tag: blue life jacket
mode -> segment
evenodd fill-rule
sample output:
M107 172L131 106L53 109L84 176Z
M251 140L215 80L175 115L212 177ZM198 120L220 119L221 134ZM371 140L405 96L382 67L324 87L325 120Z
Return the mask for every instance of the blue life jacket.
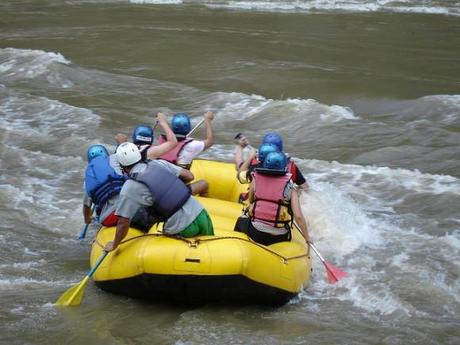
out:
M143 172L136 174L131 174L130 177L135 180L142 183L148 187L152 196L154 203L150 209L150 212L157 216L160 216L163 221L165 221L183 206L191 196L190 190L179 178L162 166L153 162L146 165L148 166Z
M96 210L100 212L108 199L120 193L122 187L126 179L126 177L117 173L114 168L110 164L110 158L108 157L99 156L92 159L86 168L85 179L85 185L87 194L97 206Z

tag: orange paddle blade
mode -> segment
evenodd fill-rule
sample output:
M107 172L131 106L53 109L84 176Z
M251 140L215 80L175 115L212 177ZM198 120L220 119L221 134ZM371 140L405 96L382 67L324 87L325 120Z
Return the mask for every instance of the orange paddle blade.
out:
M333 284L337 282L344 277L347 276L347 273L335 267L330 263L328 262L324 262L325 267L327 271L328 282L331 284Z

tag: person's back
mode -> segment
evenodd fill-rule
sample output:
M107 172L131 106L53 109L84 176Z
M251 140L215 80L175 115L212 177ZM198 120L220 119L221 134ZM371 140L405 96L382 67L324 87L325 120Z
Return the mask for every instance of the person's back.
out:
M126 179L119 166L115 155L110 155L103 145L94 145L89 148L87 153L88 163L85 173L84 189L85 191L83 205L83 213L86 225L90 223L92 214L91 205L94 204L101 224L108 226L112 226L116 224L116 218L114 214L121 189Z
M236 225L236 230L245 232L255 241L262 244L268 245L282 241L289 241L291 237L292 214L298 219L303 218L298 201L298 196L290 174L286 172L287 159L283 152L276 151L272 151L264 158L262 167L256 168L253 177L248 194L249 205L245 212L248 218L240 218ZM306 221L299 220L303 229L306 234Z

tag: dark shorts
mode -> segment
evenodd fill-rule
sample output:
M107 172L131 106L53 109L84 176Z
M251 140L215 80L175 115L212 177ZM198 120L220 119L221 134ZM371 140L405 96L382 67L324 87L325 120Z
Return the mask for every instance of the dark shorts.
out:
M154 224L160 222L160 221L161 220L156 217L152 216L148 208L143 207L138 210L131 221L131 222L130 226L137 229L147 233Z
M289 230L286 234L279 235L275 235L263 232L256 229L252 224L249 217L239 217L236 222L234 230L240 232L247 234L252 240L258 243L265 245L269 245L280 242L287 241L291 241L291 234Z

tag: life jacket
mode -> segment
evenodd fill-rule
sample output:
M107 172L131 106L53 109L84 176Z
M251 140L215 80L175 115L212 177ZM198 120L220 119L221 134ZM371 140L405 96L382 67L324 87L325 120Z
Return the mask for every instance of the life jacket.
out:
M284 191L291 178L289 173L282 175L267 175L256 171L253 174L254 184L254 201L248 209L248 214L252 221L261 222L276 228L287 228L292 221L290 206L290 201L284 199Z
M191 138L186 138L185 140L179 141L177 145L172 149L166 153L159 157L159 158L167 161L173 164L178 165L177 163L177 159L180 153L186 144L194 140ZM159 138L159 144L166 142L166 138L162 134ZM191 164L190 164L186 166L180 165L180 166L186 169L190 169Z
M166 220L183 206L191 196L190 191L183 182L172 173L161 166L154 163L149 163L143 172L136 174L130 174L130 178L142 183L148 187L155 203L150 207L150 212L160 217L164 221Z
M110 164L110 157L99 156L92 159L86 168L85 177L85 184L86 192L96 206L96 212L99 214L108 199L120 193L123 185L126 180L126 176L118 174Z

